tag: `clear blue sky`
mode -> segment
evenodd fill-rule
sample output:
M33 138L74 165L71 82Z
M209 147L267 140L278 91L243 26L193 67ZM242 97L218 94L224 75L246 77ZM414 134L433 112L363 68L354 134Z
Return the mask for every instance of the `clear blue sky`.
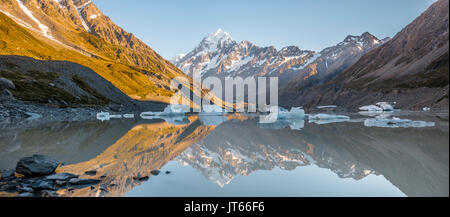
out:
M186 53L192 50L204 37L220 28L229 33L237 41L248 40L259 46L267 46L274 45L277 49L291 45L295 45L301 48L319 51L324 48L336 44L344 39L348 34L357 35L367 31L380 38L391 37L412 21L436 0L312 0L191 0L94 0L95 4L116 23L128 31L133 33L159 53L166 58L171 58L179 53Z

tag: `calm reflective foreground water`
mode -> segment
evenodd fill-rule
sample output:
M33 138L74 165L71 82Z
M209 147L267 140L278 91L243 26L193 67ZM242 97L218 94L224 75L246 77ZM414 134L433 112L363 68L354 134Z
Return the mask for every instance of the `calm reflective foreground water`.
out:
M394 114L401 119L419 120L424 122L403 122L399 124L387 122L378 122L368 114L352 114L350 121L335 123L340 120L306 122L299 120L288 120L270 124L259 124L257 118L238 114L222 117L190 116L182 119L121 121L72 123L60 123L17 128L13 127L4 129L0 135L0 169L14 168L19 158L36 154L49 155L65 163L58 171L80 174L90 170L97 170L97 177L107 177L94 188L75 189L72 193L62 189L58 193L62 196L340 196L449 196L449 135L448 114L414 113ZM151 174L151 170L161 170L157 177ZM147 175L149 179L138 179ZM433 127L420 127L426 124Z

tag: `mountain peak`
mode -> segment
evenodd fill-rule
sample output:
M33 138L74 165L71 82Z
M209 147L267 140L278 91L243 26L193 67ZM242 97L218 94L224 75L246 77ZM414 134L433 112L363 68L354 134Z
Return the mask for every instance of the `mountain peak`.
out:
M215 32L210 34L204 39L211 42L229 41L233 40L232 39L231 35L227 32L225 32L220 28Z
M344 42L364 42L372 44L377 44L381 43L381 41L373 35L368 32L365 32L361 34L361 36L348 35L344 40Z
M198 48L199 49L205 52L208 52L220 49L232 43L233 41L230 34L226 32L219 28L216 32L210 34L206 37L203 39Z

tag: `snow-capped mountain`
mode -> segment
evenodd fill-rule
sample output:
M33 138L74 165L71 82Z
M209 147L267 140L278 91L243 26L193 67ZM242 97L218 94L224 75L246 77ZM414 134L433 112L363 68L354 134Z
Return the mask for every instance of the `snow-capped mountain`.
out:
M445 110L448 106L448 90L449 80L448 73L449 27L448 0L438 0L419 16L388 41L381 46L377 46L380 42L366 34L359 38L348 37L344 43L351 42L356 45L353 52L360 47L364 49L365 44L378 47L363 55L357 55L350 59L351 66L345 67L345 70L335 67L337 74L332 70L318 77L317 81L312 83L303 81L308 75L308 71L315 75L314 70L304 71L296 78L281 88L280 95L283 106L302 106L310 108L320 105L339 105L351 109L356 109L367 103L386 101L395 101L399 109L420 109L431 106ZM317 69L325 69L331 66L329 61L317 62ZM333 56L335 51L325 49L322 55ZM322 78L330 74L326 79Z
M281 88L286 88L306 91L305 87L311 87L329 80L344 70L351 66L365 54L389 40L391 38L386 38L382 40L379 39L367 32L366 32L359 36L349 35L341 42L334 46L329 47L322 50L314 61L306 67L299 71L295 76L291 78L289 82Z
M303 68L317 56L315 52L306 50L302 50L295 46L291 46L278 50L272 46L270 47L259 47L248 41L237 42L233 40L230 34L220 29L215 32L210 34L202 40L200 44L188 54L174 60L174 64L187 74L191 76L195 73L199 73L203 76L231 77L238 76L244 77L253 76L279 76L283 82L283 78L287 78L290 74Z
M239 76L243 77L254 76L275 76L279 78L281 85L293 79L300 80L307 80L315 75L321 78L330 74L337 73L350 66L355 62L364 54L385 42L368 33L365 33L360 36L347 36L344 41L334 46L325 49L319 53L314 51L307 50L303 50L296 46L290 46L277 50L274 46L266 47L259 47L248 41L237 42L233 40L229 33L220 29L204 38L196 48L186 55L178 56L173 60L174 64L191 77L195 72L205 76L232 77Z

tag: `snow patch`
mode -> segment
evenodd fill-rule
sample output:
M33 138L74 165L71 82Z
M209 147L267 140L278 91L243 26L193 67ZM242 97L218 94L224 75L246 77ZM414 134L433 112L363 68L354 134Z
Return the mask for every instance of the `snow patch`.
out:
M23 4L22 0L16 0L23 12L38 25L40 29L42 34L46 37L50 39L54 40L53 36L49 33L49 28L45 25L41 23L38 19L34 17L32 12Z

